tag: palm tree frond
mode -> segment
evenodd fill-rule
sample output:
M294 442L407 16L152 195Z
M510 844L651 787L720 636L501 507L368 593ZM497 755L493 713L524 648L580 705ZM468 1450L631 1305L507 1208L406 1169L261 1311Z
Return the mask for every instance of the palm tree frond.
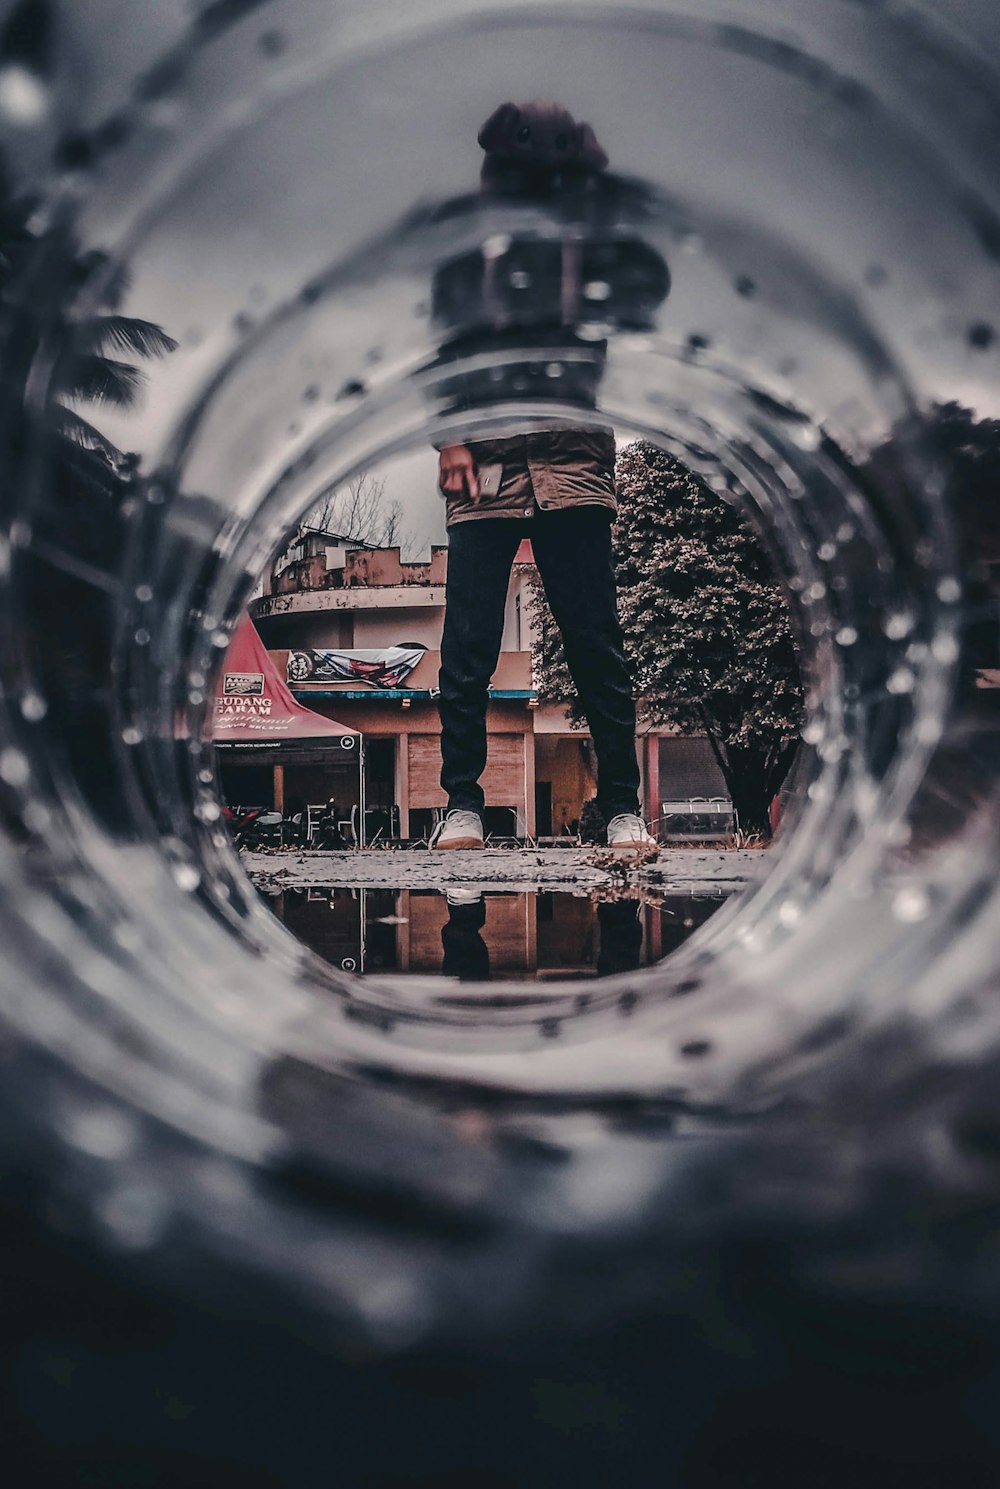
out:
M59 433L81 449L104 456L112 465L116 465L122 457L119 449L96 428L73 411L57 403L54 412L56 427Z
M142 319L114 314L83 321L73 330L73 344L83 352L93 353L111 350L143 357L162 357L176 350L178 343L156 324Z
M95 354L82 354L69 357L59 370L56 383L59 394L83 401L109 405L125 410L134 408L145 379L139 369L129 364Z

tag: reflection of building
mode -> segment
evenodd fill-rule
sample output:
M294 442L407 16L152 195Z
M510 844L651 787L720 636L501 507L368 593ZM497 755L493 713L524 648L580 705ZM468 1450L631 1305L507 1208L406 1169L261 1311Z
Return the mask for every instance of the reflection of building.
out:
M442 934L450 913L446 897L441 892L320 888L285 892L268 902L291 932L330 964L353 973L440 973L444 964ZM596 905L589 897L558 893L493 893L484 895L481 937L488 951L490 977L550 981L596 976L603 951L607 959L609 932L600 915L609 907ZM660 906L621 902L610 908L633 908L637 930L634 945L640 964L651 965L676 948L726 901L722 891L669 898Z
M289 675L295 697L320 713L327 712L365 735L367 804L375 825L405 838L425 835L445 800L438 783L440 755L436 691L444 611L448 550L437 546L426 563L403 563L398 550L353 547L335 535L310 531L286 550L250 611L282 677ZM498 835L564 836L575 831L583 804L595 791L593 751L587 734L572 729L562 707L538 702L532 686L529 587L534 568L529 542L517 554L508 597L501 651L488 714L489 748L484 784L488 803L487 829ZM667 731L647 731L638 742L648 814L657 816L661 801L727 794L707 741L675 737ZM398 686L352 678L314 680L324 668L316 653L340 652L341 672L355 653L358 674L391 648L423 648L419 661ZM302 767L286 782L286 796L320 803L331 794L321 768Z

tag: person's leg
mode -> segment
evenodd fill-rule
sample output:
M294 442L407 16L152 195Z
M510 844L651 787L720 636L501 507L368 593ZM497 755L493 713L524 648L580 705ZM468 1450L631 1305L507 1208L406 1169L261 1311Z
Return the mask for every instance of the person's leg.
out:
M485 797L479 780L487 759L486 715L489 683L497 666L502 637L505 605L511 568L522 534L521 523L504 519L475 519L454 525L450 530L445 620L441 651L439 712L441 720L442 787L448 796L448 808L470 810L482 815Z
M635 746L635 705L625 661L618 615L609 519L606 512L592 508L574 508L537 515L532 539L535 558L552 612L562 634L567 663L583 705L598 761L598 804L607 821L620 813L639 813L639 775Z

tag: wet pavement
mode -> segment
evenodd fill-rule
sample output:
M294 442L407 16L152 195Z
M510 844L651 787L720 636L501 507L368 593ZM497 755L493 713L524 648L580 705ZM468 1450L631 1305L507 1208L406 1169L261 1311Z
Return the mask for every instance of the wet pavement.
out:
M514 850L440 854L401 852L247 854L243 861L270 908L295 936L333 966L356 975L440 975L463 982L484 982L494 977L547 983L604 976L655 963L682 944L759 871L761 853L688 850L667 850L656 862L637 867L608 865L598 851Z
M614 860L606 848L487 849L482 851L435 853L422 848L407 850L375 848L350 852L293 851L240 853L243 866L260 889L327 885L363 888L436 889L458 884L486 889L495 886L526 891L547 889L573 892L627 885L634 888L681 893L694 888L722 886L731 891L760 876L765 866L765 849L665 848L654 861L637 864L627 858Z

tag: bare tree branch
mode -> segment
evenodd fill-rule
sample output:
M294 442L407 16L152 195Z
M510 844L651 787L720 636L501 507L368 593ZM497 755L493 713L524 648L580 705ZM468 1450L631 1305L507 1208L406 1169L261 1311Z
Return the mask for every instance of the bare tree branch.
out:
M302 525L328 531L350 541L373 547L406 547L412 540L412 535L402 527L402 505L397 499L387 502L385 498L385 481L363 471L347 483L327 490L305 516Z

